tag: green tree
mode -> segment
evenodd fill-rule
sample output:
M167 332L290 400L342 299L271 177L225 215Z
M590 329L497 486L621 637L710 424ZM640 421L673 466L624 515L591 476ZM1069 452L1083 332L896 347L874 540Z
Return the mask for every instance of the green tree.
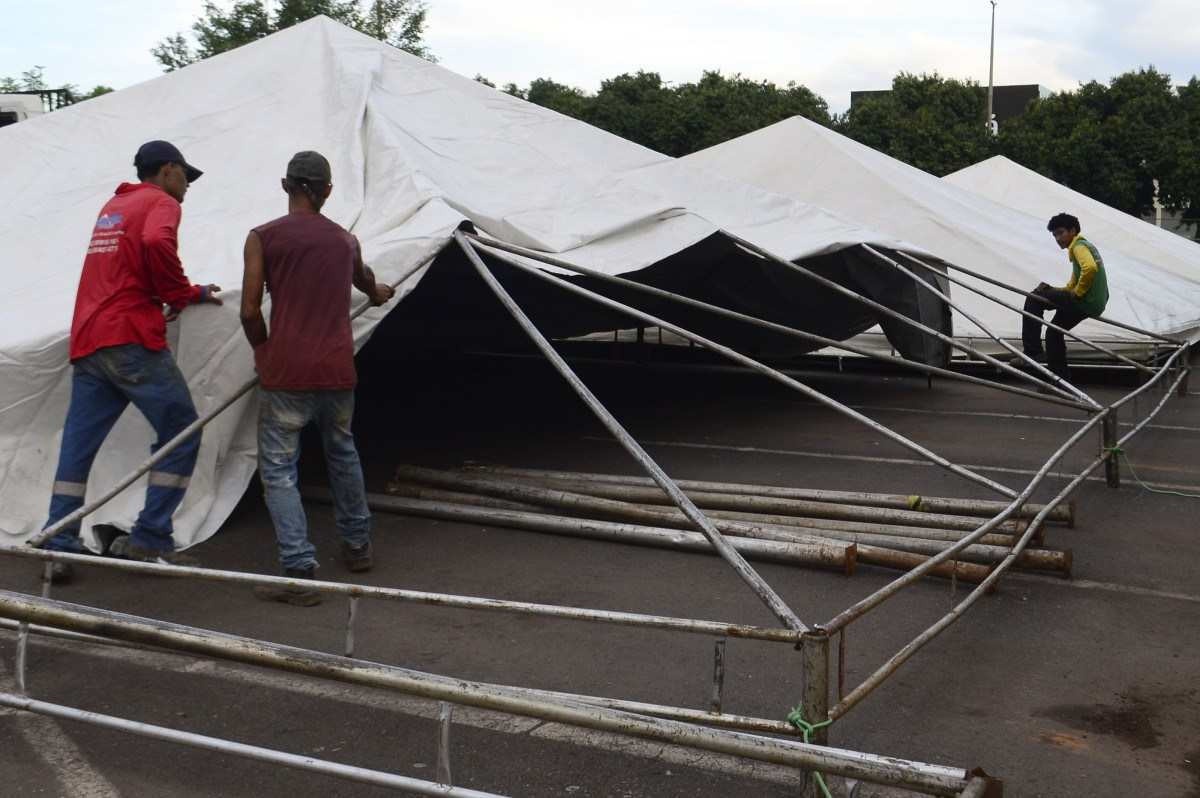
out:
M945 78L935 73L916 75L901 72L893 81L892 91L863 98L835 122L835 128L848 137L930 173L941 176L994 155L994 143L984 124L986 95L978 83Z
M1194 230L1200 228L1200 79L1193 76L1189 82L1178 89L1177 113L1174 125L1168 136L1174 146L1173 169L1160 179L1160 201L1171 210L1182 211L1184 220L1192 225Z
M272 11L265 0L237 0L227 9L210 0L205 3L203 15L191 25L195 46L180 32L161 40L150 52L167 72L257 40L318 15L324 15L366 34L423 58L436 61L423 42L428 8L422 0L371 0L365 3L355 0L279 0Z
M830 119L825 101L805 87L790 83L783 87L767 82L752 81L737 74L727 77L716 71L705 71L698 82L671 86L658 73L640 71L620 75L602 82L600 90L594 95L549 79L537 79L524 89L510 83L503 88L506 92L572 117L580 119L607 131L671 156L681 156L798 114L829 125Z
M1084 84L1076 91L1058 93L1033 102L1025 114L1002 127L999 144L1002 152L1027 167L1105 203L1135 215L1143 215L1153 208L1156 180L1162 185L1169 204L1182 202L1179 173L1181 149L1178 137L1184 130L1180 117L1183 104L1169 77L1152 67L1124 73L1112 79L1107 85L1095 81Z

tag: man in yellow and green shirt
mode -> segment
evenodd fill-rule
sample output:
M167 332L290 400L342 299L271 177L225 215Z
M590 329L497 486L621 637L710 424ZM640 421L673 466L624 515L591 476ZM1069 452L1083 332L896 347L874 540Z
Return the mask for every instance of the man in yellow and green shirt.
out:
M1057 288L1041 282L1026 301L1024 309L1040 318L1048 310L1056 310L1050 322L1063 330L1071 330L1086 318L1101 316L1109 298L1106 275L1102 258L1096 247L1081 235L1080 222L1075 216L1061 212L1050 219L1047 226L1060 248L1067 250L1072 270L1071 279L1065 287ZM1045 339L1045 357L1048 369L1063 379L1069 379L1064 334L1059 330L1047 328ZM1022 339L1025 354L1039 360L1043 357L1040 321L1026 316L1023 321ZM1035 297L1047 300L1049 305Z

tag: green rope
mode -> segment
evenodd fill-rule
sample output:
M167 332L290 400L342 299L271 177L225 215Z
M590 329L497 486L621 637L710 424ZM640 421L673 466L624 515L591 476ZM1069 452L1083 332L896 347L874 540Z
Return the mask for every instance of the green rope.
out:
M787 721L801 731L804 743L811 743L810 736L814 731L830 725L834 722L831 718L817 724L810 723L805 719L802 706L797 706L792 709L787 716ZM813 771L813 777L825 798L833 798L820 772Z
M907 499L907 504L910 510L918 511L922 509L922 497L918 495L910 495Z
M1129 468L1131 474L1135 480L1143 489L1153 493L1177 496L1187 498L1195 498L1200 499L1200 495L1155 488L1151 487L1141 480L1127 454L1119 447L1113 447L1110 451L1123 458L1124 462Z

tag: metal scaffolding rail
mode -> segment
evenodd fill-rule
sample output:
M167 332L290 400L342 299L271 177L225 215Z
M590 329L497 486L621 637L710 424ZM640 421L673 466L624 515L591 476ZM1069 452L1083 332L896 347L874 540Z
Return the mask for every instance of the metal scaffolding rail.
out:
M1174 392L1186 393L1188 345L1129 325L1103 321L1172 345L1171 354L1156 368L1129 361L1153 378L1106 408L1073 385L1036 366L1047 380L1006 364L843 286L726 232L728 239L749 254L795 272L999 369L1053 392L1049 395L887 355L573 264L557 257L459 230L453 239L483 282L575 392L678 509L782 623L779 628L320 581L303 580L303 588L349 598L343 652L353 657L358 601L367 598L663 630L716 637L710 711L614 699L468 682L52 601L48 597L50 564L55 561L235 584L299 587L301 582L284 577L126 561L41 550L35 547L115 497L170 451L238 401L258 382L253 379L212 409L104 495L32 538L26 547L0 547L1 553L45 562L41 600L0 591L0 615L17 623L17 685L25 693L29 631L54 631L78 641L119 640L395 689L442 701L474 705L627 734L943 795L996 795L992 781L963 771L828 748L828 725L845 715L930 641L956 621L1015 563L1049 517L1095 469L1105 464L1110 486L1119 483L1117 451L1159 412ZM980 516L978 526L903 575L820 625L805 624L692 500L606 409L524 312L484 261L485 256L569 293L678 336L771 379L883 435L936 465L1004 496ZM528 264L530 259L749 325L908 368L1085 411L1089 414L1019 492L957 464L792 377L666 320ZM911 641L849 693L843 691L848 626L1012 519L1028 516L1025 505L1072 446L1096 429L1102 429L1102 452L1021 529L992 573L952 610ZM729 637L787 643L802 651L805 743L754 736L746 733L796 734L794 725L722 712L724 640ZM375 783L404 778L140 724L11 695L0 695L0 704L59 717L70 717L125 731ZM1121 408L1164 380L1174 369L1175 379L1150 414L1121 437L1116 418ZM403 788L428 794L485 795L449 787L449 757L439 754L439 783L413 781ZM865 250L953 307L950 296L909 269L869 246ZM837 636L837 703L830 706L832 637ZM1086 346L1124 362L1130 359L1064 330ZM963 268L950 267L1008 290L1034 296ZM990 339L1013 353L1015 348L967 315ZM395 286L429 264L431 259L406 270ZM449 708L442 712L442 735L448 739ZM915 265L937 271L919 259L900 253ZM1013 307L975 287L968 288L1006 306Z

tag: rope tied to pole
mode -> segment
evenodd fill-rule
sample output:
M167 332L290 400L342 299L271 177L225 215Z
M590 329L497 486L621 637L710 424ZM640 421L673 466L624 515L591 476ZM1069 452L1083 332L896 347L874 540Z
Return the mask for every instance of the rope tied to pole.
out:
M811 743L810 737L812 733L821 728L827 727L833 723L833 719L828 718L820 723L810 723L805 719L802 704L792 708L785 719L802 732L804 743ZM821 773L817 771L812 771L815 780L825 798L833 798Z
M923 500L921 496L917 495L910 495L907 499L907 505L910 510L918 511L922 509Z
M1200 499L1200 494L1196 494L1151 487L1142 480L1138 475L1131 461L1125 451L1119 447L1113 447L1113 451L1122 458L1129 469L1131 474L1140 487L1149 492L1164 495L1169 495L1187 498Z

